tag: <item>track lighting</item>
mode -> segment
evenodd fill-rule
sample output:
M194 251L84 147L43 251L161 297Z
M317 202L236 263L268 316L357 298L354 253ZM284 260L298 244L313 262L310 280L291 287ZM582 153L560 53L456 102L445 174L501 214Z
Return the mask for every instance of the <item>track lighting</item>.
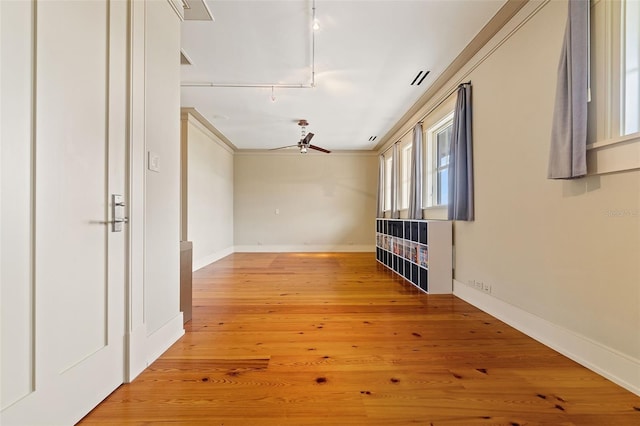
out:
M310 49L310 54L306 56L310 59L309 67L310 71L310 81L299 83L253 83L235 82L221 83L206 81L182 82L180 87L200 87L223 88L272 88L271 102L275 102L276 100L272 89L276 87L283 89L297 89L301 88L304 89L316 87L315 76L315 31L320 29L319 21L316 17L316 1L312 0L312 16L305 15L305 19L304 28L308 29L309 22L313 30L309 31L311 40Z
M302 147L301 145L300 152L300 153L305 154L308 152L307 149L307 147L303 145Z

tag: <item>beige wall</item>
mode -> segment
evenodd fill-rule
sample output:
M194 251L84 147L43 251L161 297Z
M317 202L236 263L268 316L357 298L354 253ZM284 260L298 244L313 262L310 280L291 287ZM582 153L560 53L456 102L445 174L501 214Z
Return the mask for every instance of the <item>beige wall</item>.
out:
M472 80L475 196L475 221L454 223L454 293L499 318L631 390L640 393L640 170L597 175L571 181L547 180L546 175L558 65L567 15L567 1L532 0L472 58L430 99L426 100L389 140L394 141L464 81ZM478 281L486 291L478 290Z
M345 250L373 250L375 242L374 230L377 175L377 156L370 153L333 153L329 155L320 154L280 153L239 153L234 156L234 234L236 251L266 250L287 251Z
M522 328L546 341L554 343L558 349L635 391L640 389L640 378L637 373L640 362L640 198L640 171L629 171L569 181L547 180L546 173L556 81L556 73L566 18L567 3L563 1L552 1L547 3L492 53L485 49L456 81L469 79L473 82L474 146L476 205L474 222L456 222L454 228L456 289L459 293L488 307L495 316L532 319L521 323ZM490 295L470 290L472 281L479 281L491 287ZM612 360L626 365L616 372Z
M187 161L187 179L186 192L187 220L187 239L193 242L193 270L198 269L233 252L233 161L233 151L191 114L183 114L183 137L186 137Z
M473 85L476 210L475 223L455 223L456 265L455 277L459 281L478 280L491 283L493 296L636 359L640 358L640 172L636 171L597 176L571 181L546 180L546 172L557 68L566 17L566 2L550 2L486 61L470 75ZM628 212L620 217L614 212Z

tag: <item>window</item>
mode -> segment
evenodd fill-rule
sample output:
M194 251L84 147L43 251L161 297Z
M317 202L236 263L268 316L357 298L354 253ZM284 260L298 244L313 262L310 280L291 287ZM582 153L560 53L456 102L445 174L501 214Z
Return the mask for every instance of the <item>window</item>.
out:
M626 1L623 6L624 24L624 53L623 57L624 65L624 86L623 90L624 104L624 135L635 133L640 131L639 118L640 120L640 73L639 69L640 55L640 1L636 0L634 1Z
M427 145L425 150L426 158L425 162L427 173L425 173L425 192L424 197L425 203L425 207L431 207L444 206L448 204L448 177L450 154L450 148L453 124L453 113L450 113L431 127L426 130L426 140Z
M591 101L588 107L588 128L587 165L589 174L599 174L640 168L640 73L639 69L640 55L640 0L591 0Z
M452 122L448 122L446 126L435 133L435 152L436 166L435 164L436 177L435 181L436 190L434 191L436 199L436 205L448 205L448 175L450 147L452 128Z
M401 149L401 169L400 192L400 203L399 207L402 211L409 208L409 197L410 175L411 162L412 148L411 144L409 144Z
M385 157L384 164L384 208L383 208L385 212L392 210L392 174L392 163L393 159L390 153L389 156Z

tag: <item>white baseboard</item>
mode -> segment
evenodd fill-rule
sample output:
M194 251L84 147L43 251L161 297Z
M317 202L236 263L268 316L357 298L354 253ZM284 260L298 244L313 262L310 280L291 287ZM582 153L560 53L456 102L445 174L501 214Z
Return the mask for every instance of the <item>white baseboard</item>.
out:
M195 271L214 262L223 258L233 253L235 248L229 247L227 248L196 259L193 259L192 270Z
M149 365L153 362L183 335L184 335L184 330L183 315L181 311L178 314L159 329L147 336L147 364Z
M128 360L128 365L126 377L126 382L132 382L147 366L146 351L145 347L147 336L146 326L141 325L130 332L128 336L128 351L129 355Z
M454 295L482 310L571 359L630 391L640 396L640 360L630 357L600 343L566 329L501 300L468 286L454 279Z
M147 367L152 363L184 334L183 319L183 314L181 312L152 334L147 334L146 326L141 326L134 330L129 336L129 365L127 377L129 383L136 377Z
M275 253L298 252L375 252L375 245L241 245L233 247L235 252L264 252Z

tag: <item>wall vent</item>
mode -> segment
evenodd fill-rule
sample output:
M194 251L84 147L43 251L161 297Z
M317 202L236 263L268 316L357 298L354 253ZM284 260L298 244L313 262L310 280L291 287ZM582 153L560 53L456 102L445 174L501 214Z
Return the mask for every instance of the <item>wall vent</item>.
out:
M431 71L419 71L418 73L411 83L411 85L419 86L424 80L430 72Z

